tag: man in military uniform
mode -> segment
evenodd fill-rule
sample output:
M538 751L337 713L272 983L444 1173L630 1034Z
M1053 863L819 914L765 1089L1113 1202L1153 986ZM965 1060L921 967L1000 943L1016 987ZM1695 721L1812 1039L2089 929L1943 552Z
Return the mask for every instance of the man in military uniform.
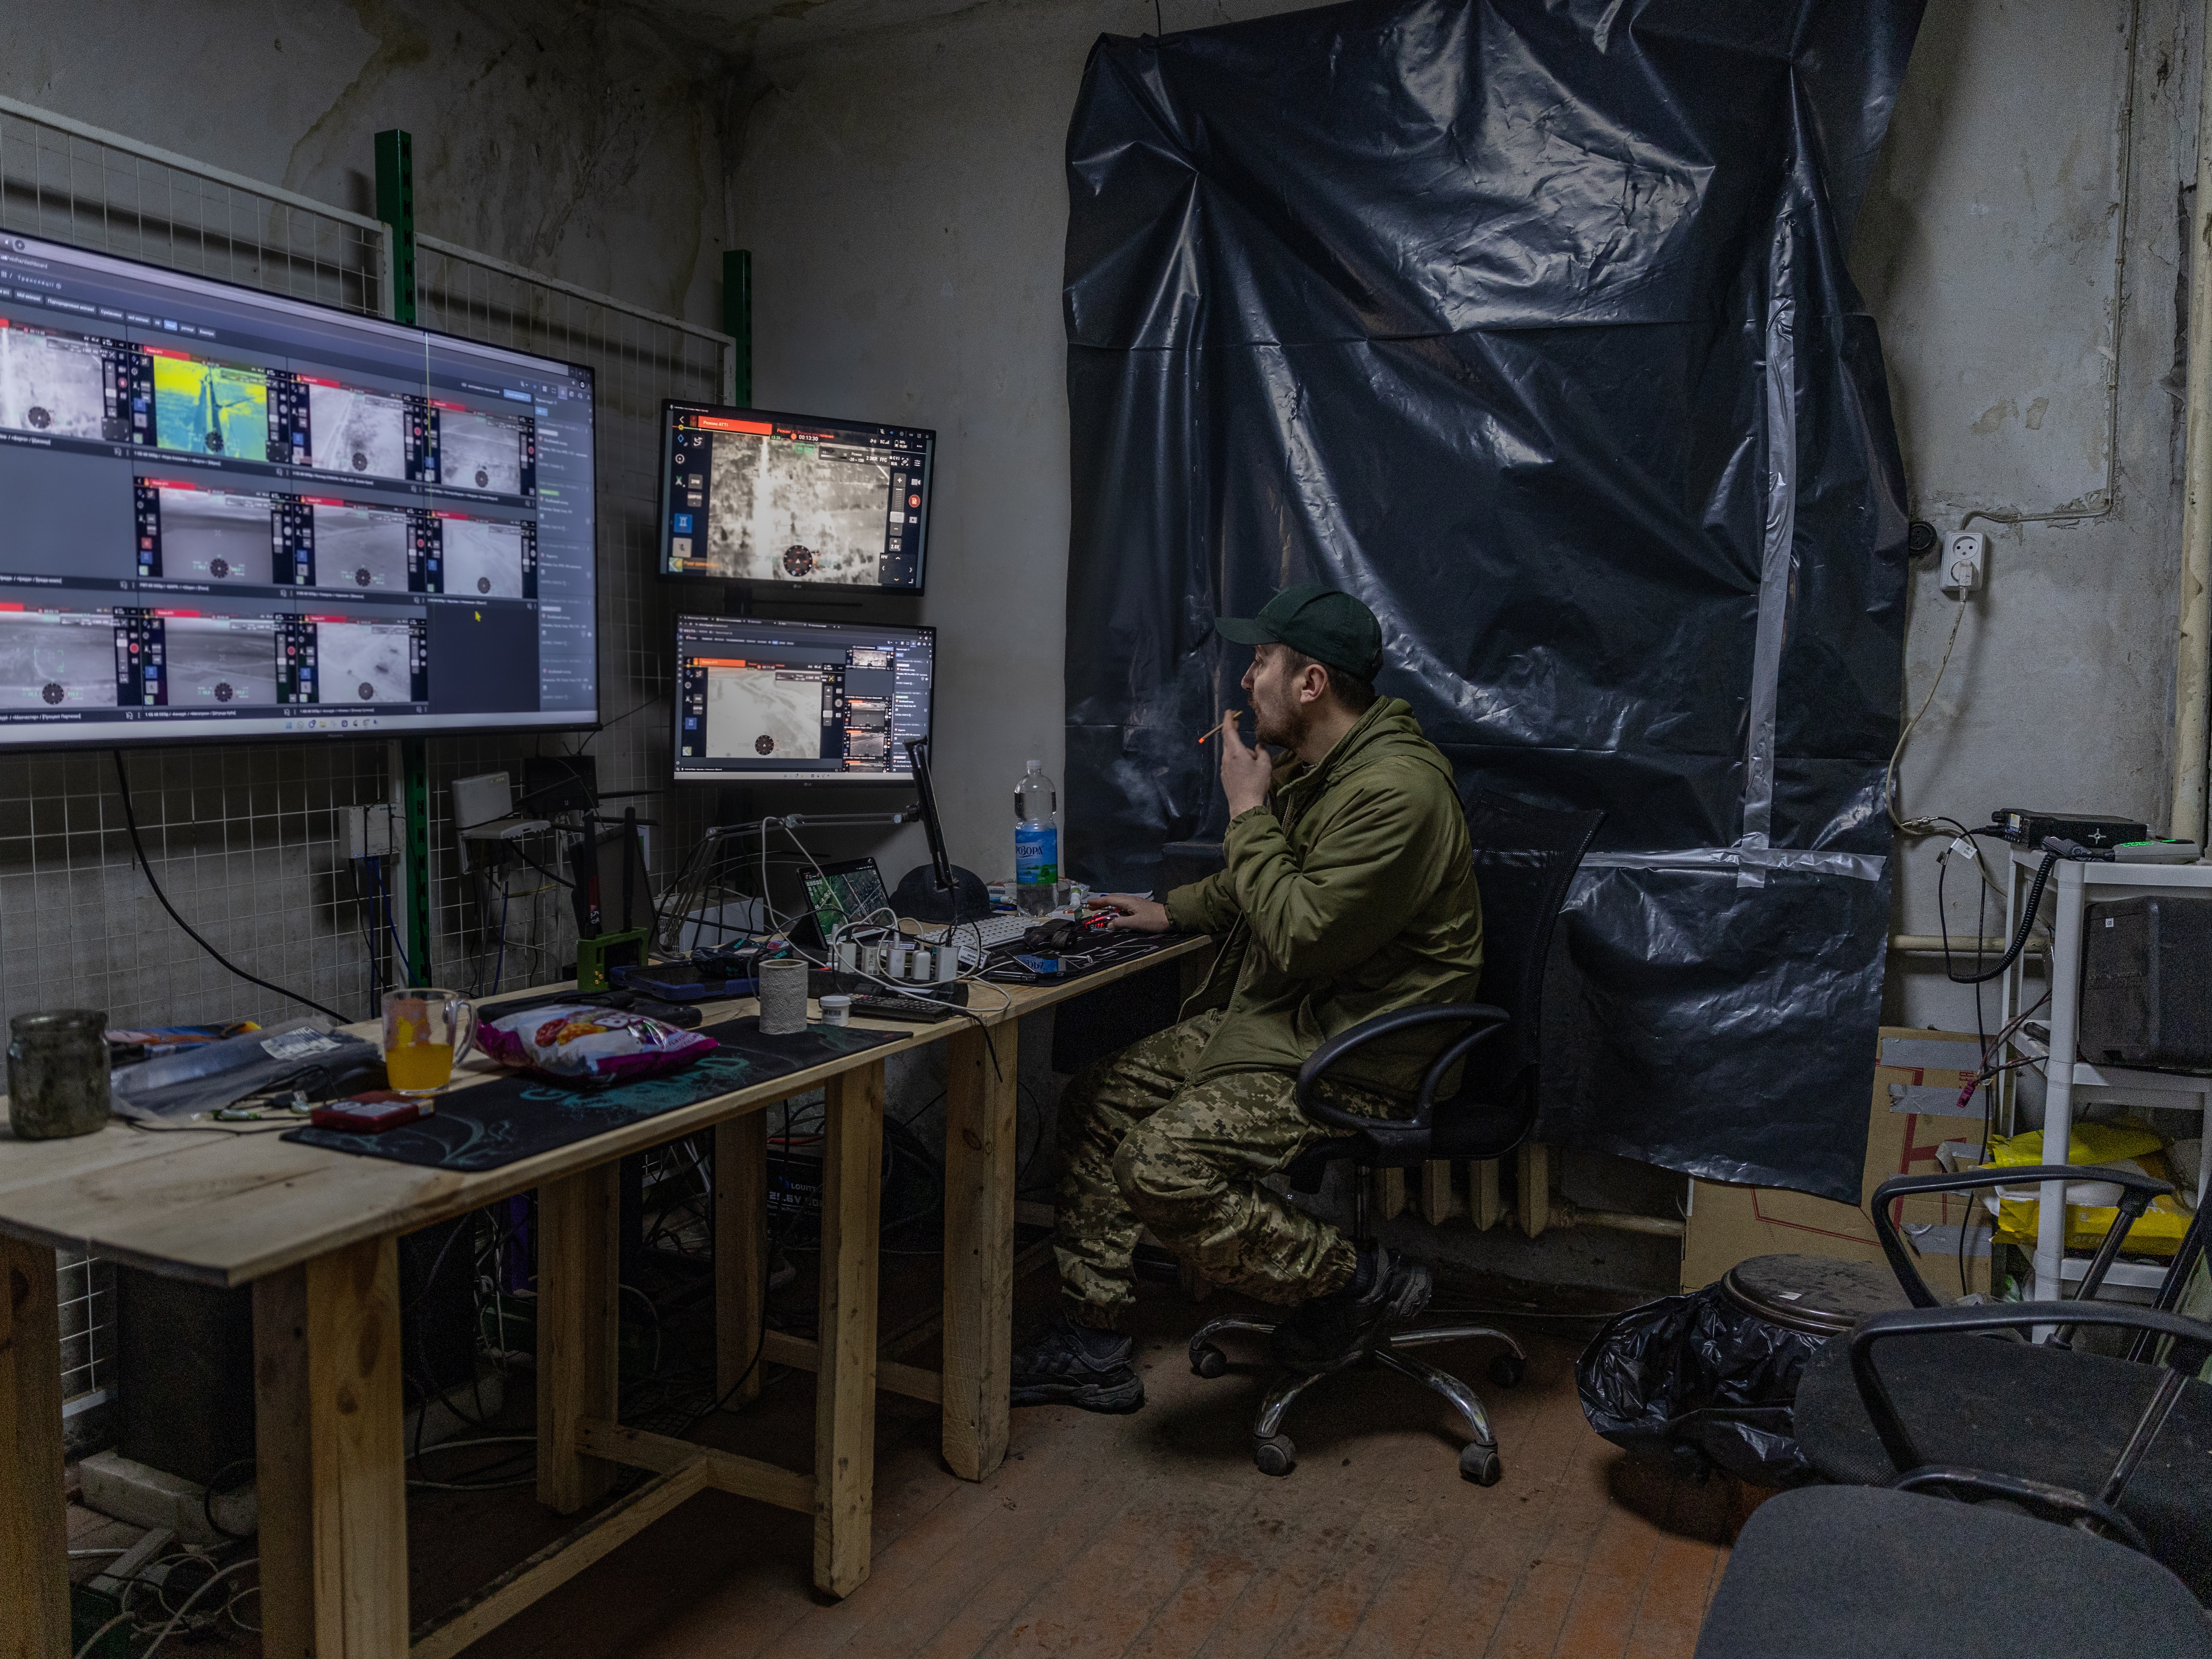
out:
M1449 761L1423 737L1405 702L1376 697L1382 633L1373 613L1350 595L1307 585L1278 593L1254 619L1219 619L1222 636L1256 648L1243 684L1255 722L1255 743L1246 746L1231 720L1220 731L1220 774L1231 812L1224 872L1155 901L1122 895L1105 899L1122 930L1203 932L1223 939L1213 971L1178 1024L1091 1066L1070 1085L1061 1106L1056 1252L1065 1295L1060 1314L1013 1355L1013 1403L1066 1402L1099 1411L1130 1411L1143 1403L1127 1326L1134 1302L1132 1256L1140 1224L1213 1282L1297 1310L1275 1334L1279 1357L1316 1370L1335 1363L1427 1303L1428 1271L1370 1243L1361 1247L1261 1183L1333 1131L1304 1117L1293 1097L1297 1069L1319 1044L1372 1015L1417 1004L1474 1000L1480 974L1481 921L1468 839ZM1380 1115L1404 1108L1448 1034L1432 1029L1363 1047L1340 1068L1332 1098L1349 1112Z

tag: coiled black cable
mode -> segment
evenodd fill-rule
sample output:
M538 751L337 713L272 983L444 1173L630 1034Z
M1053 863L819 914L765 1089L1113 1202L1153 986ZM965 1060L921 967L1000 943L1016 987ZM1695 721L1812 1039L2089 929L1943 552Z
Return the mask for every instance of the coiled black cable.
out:
M1944 957L1947 976L1954 984L1979 984L1996 979L2008 970L2022 953L2035 921L2045 886L2061 854L2055 851L2047 851L2032 881L2016 933L1997 964L1985 971L1965 975L1953 972L1947 921L1943 923Z

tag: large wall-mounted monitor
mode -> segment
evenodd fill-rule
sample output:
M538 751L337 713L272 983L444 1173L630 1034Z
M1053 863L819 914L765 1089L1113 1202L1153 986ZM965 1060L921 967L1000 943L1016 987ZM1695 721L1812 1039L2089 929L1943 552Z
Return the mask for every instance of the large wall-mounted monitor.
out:
M0 234L0 747L580 726L597 722L593 388L590 370L30 238Z
M935 444L933 431L758 410L671 402L664 404L660 553L662 574L673 577L916 592L923 587Z
M708 782L768 781L910 783L914 775L904 742L930 736L935 635L933 628L830 624L683 615L677 619L675 770L678 781Z

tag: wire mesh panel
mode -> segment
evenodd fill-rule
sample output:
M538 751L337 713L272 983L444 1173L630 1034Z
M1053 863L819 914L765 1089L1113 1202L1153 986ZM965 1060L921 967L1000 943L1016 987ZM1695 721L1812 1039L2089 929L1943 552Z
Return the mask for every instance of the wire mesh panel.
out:
M426 326L590 366L598 378L601 732L556 739L441 738L431 741L434 951L416 972L477 988L545 982L567 973L574 933L555 880L533 876L496 895L459 870L448 793L453 776L517 767L524 753L585 748L598 757L605 790L654 790L670 776L669 605L651 579L660 399L720 398L731 362L724 337L440 243L422 249L419 320ZM145 860L179 915L244 971L355 1018L370 1015L373 986L394 973L391 896L362 883L347 857L346 810L395 798L389 744L322 738L312 743L136 749L120 756ZM0 1020L35 1009L94 1006L124 1028L251 1017L266 1023L311 1012L305 1005L223 973L166 913L137 862L114 753L96 750L0 756ZM14 102L0 99L0 232L40 236L375 316L383 311L392 250L380 223ZM62 1265L68 1393L81 1398L105 1386L112 1333L108 1269L78 1255ZM654 820L653 861L662 871L697 835L696 808L677 818L664 796L635 794L641 817Z
M551 878L534 872L507 890L462 874L448 808L452 778L500 769L517 779L525 753L582 752L593 756L607 811L634 805L648 830L654 874L665 882L706 825L702 792L672 793L672 636L677 603L670 586L656 580L661 400L722 401L727 394L732 347L726 336L557 283L432 238L417 240L417 321L424 326L590 367L595 376L600 729L568 738L448 740L432 745L434 902L441 946L465 959L473 983L533 984L555 976L573 957L574 932L564 896Z

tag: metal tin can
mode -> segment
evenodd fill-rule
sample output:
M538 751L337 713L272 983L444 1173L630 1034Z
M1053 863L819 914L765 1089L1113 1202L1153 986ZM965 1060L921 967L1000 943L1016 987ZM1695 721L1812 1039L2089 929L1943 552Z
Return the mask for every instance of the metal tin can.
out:
M17 1016L11 1020L7 1059L9 1125L15 1137L24 1139L66 1138L95 1133L106 1124L111 1108L109 1055L105 1034L106 1016L103 1011L69 1010Z

